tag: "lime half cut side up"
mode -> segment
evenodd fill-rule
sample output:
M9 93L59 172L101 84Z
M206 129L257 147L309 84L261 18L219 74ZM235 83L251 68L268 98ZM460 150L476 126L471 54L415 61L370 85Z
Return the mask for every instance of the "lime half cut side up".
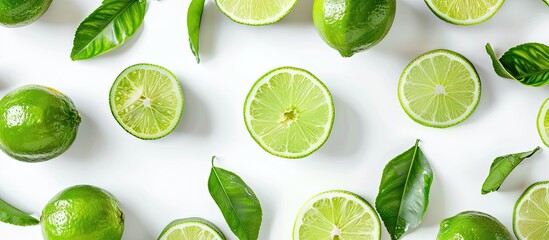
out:
M398 87L398 95L401 105L409 117L420 124L431 127L440 128L446 128L459 124L470 116L476 108L480 100L481 92L481 84L477 73L474 67L466 58L459 54L448 50L435 50L424 54L414 60L406 67L401 76Z
M549 110L549 97L542 105L539 111L537 118L537 129L541 139L546 146L549 146L549 114L547 114Z
M290 12L296 4L298 0L221 0L216 0L216 3L219 9L229 18L235 22L247 25L259 26L266 25L278 22Z
M321 193L308 200L301 209L295 221L293 232L293 240L317 240L321 239L338 240L381 240L381 227L379 217L372 207L363 199L359 196L347 191L335 190Z
M434 14L441 19L447 22L458 25L475 25L486 21L496 14L504 2L504 0L454 0L450 1L446 0L425 0L425 2Z
M158 239L159 240L199 240L225 240L225 238L219 229L215 225L208 221L204 219L200 218L188 218L176 220L169 224L163 231Z
M266 151L276 156L287 158L302 158L311 154L322 146L330 135L335 115L334 107L331 95L326 86L312 74L305 70L293 67L282 67L271 71L263 76L254 84L245 101L244 110L244 119L248 130L253 139Z
M538 182L529 187L518 200L514 208L513 221L513 229L517 238L520 240L545 240L549 239L549 182Z
M166 136L175 129L182 115L184 102L183 93L180 85L173 73L163 67L151 64L136 64L125 69L116 79L110 91L109 101L112 113L117 122L129 133L141 139L149 140L156 139Z

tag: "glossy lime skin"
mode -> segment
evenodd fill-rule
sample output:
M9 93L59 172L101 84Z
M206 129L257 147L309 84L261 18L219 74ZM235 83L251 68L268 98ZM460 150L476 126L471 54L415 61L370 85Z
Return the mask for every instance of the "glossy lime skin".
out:
M479 212L468 211L460 213L453 217L443 220L440 225L440 229L436 240L512 240L514 239L511 234L504 225L495 218L487 214Z
M116 198L108 192L102 189L88 185L79 185L68 188L57 195L44 207L41 218L42 234L45 240L121 240L124 229L124 215Z
M80 116L72 101L67 97L61 93L51 88L37 85L27 85L13 91L4 96L0 101L0 149L13 158L25 162L39 162L48 160L58 156L67 150L73 142L77 134L78 127L81 121Z
M8 27L19 27L27 25L35 21L41 17L47 10L51 4L52 0L0 0L0 25Z
M396 0L315 0L313 7L313 19L315 27L322 38L329 46L339 51L343 57L350 57L356 53L371 48L382 40L388 33L393 23L396 11Z

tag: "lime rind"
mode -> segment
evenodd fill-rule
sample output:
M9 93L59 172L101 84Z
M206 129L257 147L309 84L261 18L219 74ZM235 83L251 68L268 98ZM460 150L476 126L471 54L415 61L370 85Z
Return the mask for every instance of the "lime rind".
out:
M539 205L538 203L534 203L537 209L539 209L546 219L540 220L540 226L546 226L545 232L548 233L544 236L549 236L549 226L546 225L549 220L549 212L546 211L549 210L549 181L545 181L543 182L539 182L532 185L525 190L525 191L517 201L514 208L513 217L513 231L518 240L545 240L546 238L543 239L539 238L528 238L528 236L524 236L520 233L519 223L521 219L519 215L520 215L520 210L524 204L530 199L531 194L541 189L545 189L545 199L536 199L539 200L545 200L544 205Z
M426 4L429 8L437 17L446 22L457 25L468 26L479 24L484 22L488 20L494 16L499 10L503 4L505 0L500 0L493 6L483 15L477 18L469 19L458 19L454 18L438 9L433 2L433 0L425 0ZM458 1L460 0L455 0ZM451 1L446 1L449 2Z
M259 146L272 155L284 158L293 159L297 159L307 157L322 147L330 135L335 117L335 109L332 96L325 84L314 75L308 71L303 69L289 66L277 68L265 74L254 83L246 98L244 106L244 119L246 127L249 133ZM318 138L318 141L310 145L308 149L304 151L296 153L284 152L277 151L270 147L262 138L259 134L256 134L251 125L251 121L253 118L249 112L250 106L255 99L255 95L258 89L265 84L268 84L272 77L281 73L289 73L293 75L299 74L307 77L310 81L322 91L329 108L329 119L325 126L326 128L323 132L322 136Z
M439 50L434 50L421 55L407 65L400 78L398 86L398 95L399 101L403 109L410 118L421 125L437 128L448 128L459 124L469 118L480 102L481 90L481 84L480 79L476 70L470 61L460 54L446 49L437 49ZM475 85L474 100L473 104L469 105L464 113L460 117L444 122L437 122L424 119L420 116L412 111L409 106L409 102L404 95L404 88L407 77L412 69L420 64L423 60L436 57L437 56L445 56L452 60L461 63L466 68L474 82Z
M537 127L538 133L541 139L546 146L549 146L549 119L547 113L549 110L549 98L544 101L544 102L540 108L537 118ZM547 119L547 124L546 122Z
M212 223L202 218L195 217L193 218L188 218L175 220L170 223L162 232L158 238L158 240L169 240L168 236L173 232L178 230L182 230L188 227L196 227L210 234L214 237L209 239L203 239L206 240L226 240L220 229L218 228Z
M222 2L227 1L234 1L243 2L247 1L249 2L240 4L249 4L255 0L215 0L216 4L222 13L230 19L235 22L241 24L253 26L262 26L272 24L278 22L288 15L295 6L297 4L297 0L292 0L292 3L288 5L284 8L277 14L267 18L257 20L251 19L247 19L238 16L227 9ZM270 0L264 0L267 1L272 1Z
M158 65L146 63L139 63L131 66L122 71L117 77L111 88L109 95L109 100L111 112L116 120L125 131L138 138L145 140L155 140L166 136L175 130L182 116L184 109L184 98L181 86L175 75L170 70ZM116 109L115 94L119 83L130 73L135 70L147 70L156 71L169 79L172 85L172 90L176 89L177 94L175 94L177 101L177 105L175 114L176 118L172 119L170 125L163 130L153 134L148 134L135 131L128 124L124 122Z

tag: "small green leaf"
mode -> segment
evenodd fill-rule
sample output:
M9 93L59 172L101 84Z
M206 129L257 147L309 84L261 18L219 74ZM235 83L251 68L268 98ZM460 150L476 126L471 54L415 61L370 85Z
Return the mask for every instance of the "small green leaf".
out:
M191 49L196 58L198 64L200 62L199 51L199 37L201 21L203 13L204 6L205 4L205 0L192 0L189 7L187 15L187 23L189 39Z
M538 151L541 147L536 147L534 150L526 152L511 154L503 156L497 157L493 162L490 168L489 174L484 183L482 187L482 194L485 194L496 191L500 188L501 185L507 177L513 170L517 166L525 159L530 157Z
M427 160L419 147L419 140L417 140L415 145L410 149L390 161L384 169L378 195L376 199L376 208L393 240L399 239L408 231L419 226L422 221L428 206L430 189L433 179L433 172Z
M485 48L492 61L492 62L495 72L501 77L516 80L505 68L497 58L490 44L488 43L487 43Z
M101 5L82 22L76 31L71 56L71 60L78 60L89 59L112 50L121 45L135 33L141 27L146 11L146 0L104 0Z
M220 209L227 223L234 234L241 240L257 240L262 220L262 211L260 203L253 191L239 176L234 173L221 168L215 167L213 164L215 157L213 157L211 171L208 182L208 187L210 194Z
M0 221L6 223L21 226L26 226L35 225L39 224L39 220L38 220L31 216L19 210L0 199Z

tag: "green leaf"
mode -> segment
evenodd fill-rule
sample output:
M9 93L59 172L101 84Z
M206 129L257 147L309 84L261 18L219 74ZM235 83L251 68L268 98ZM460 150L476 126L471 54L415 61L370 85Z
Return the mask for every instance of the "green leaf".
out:
M513 170L517 166L525 159L530 157L538 151L540 148L538 145L534 150L526 152L511 154L503 156L497 157L493 162L490 168L489 174L484 183L482 187L482 194L485 194L496 191L500 188L501 185L507 177Z
M262 220L262 212L260 203L253 191L239 176L234 173L221 168L215 167L213 164L215 157L213 157L211 171L208 182L208 187L210 194L220 209L227 223L234 234L241 240L257 240Z
M417 140L415 146L390 161L384 169L378 195L376 199L376 208L393 240L400 239L406 232L419 226L422 221L428 206L430 189L433 179L433 172L426 158L419 147L419 140Z
M71 56L71 60L78 60L89 59L112 50L121 45L135 33L141 27L146 11L146 0L104 0L101 6L88 16L80 25L76 31Z
M485 48L492 61L493 66L496 73L497 74L501 77L511 79L516 80L505 68L497 58L494 51L489 43L487 43Z
M549 82L549 46L539 43L525 43L527 44L522 44L510 49L498 60L496 60L496 56L488 43L487 48L488 53L492 59L495 71L499 75L506 78L514 79L525 85L537 87L545 85Z
M200 62L199 51L199 37L201 21L203 13L204 6L205 4L205 0L192 0L189 7L187 15L187 23L189 39L191 50L195 56L198 64Z
M6 223L21 226L26 226L35 225L39 224L39 220L38 220L27 214L19 210L0 199L0 221Z

